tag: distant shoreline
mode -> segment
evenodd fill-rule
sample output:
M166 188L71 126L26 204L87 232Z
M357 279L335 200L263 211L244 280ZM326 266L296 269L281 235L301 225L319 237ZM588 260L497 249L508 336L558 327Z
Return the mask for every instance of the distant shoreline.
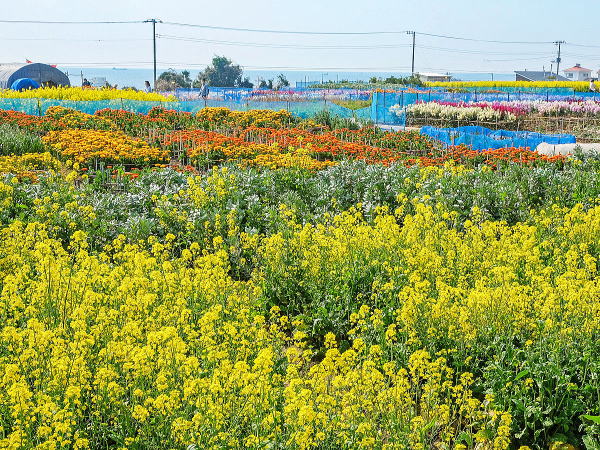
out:
M58 67L69 75L72 85L81 86L82 72L84 78L106 78L107 82L120 88L127 87L143 88L146 80L151 81L153 77L153 70L144 68L112 67L70 67L60 66ZM296 82L313 81L339 81L343 80L356 81L368 81L370 77L407 76L411 74L404 72L332 72L310 71L294 71L290 70L276 71L244 70L244 76L248 76L251 82L256 83L258 79L268 79L275 78L279 73L283 73L294 87ZM456 78L466 81L484 81L491 80L492 73L470 73L454 74L450 73ZM493 73L494 80L505 81L514 81L514 74ZM189 69L190 75L194 79L201 70L195 69ZM158 75L170 68L157 68ZM179 72L185 69L175 69Z

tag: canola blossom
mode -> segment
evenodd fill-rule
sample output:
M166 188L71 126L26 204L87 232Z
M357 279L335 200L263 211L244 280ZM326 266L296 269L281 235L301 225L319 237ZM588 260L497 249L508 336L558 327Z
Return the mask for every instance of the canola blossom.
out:
M538 88L542 89L549 88L566 88L585 92L589 91L589 82L583 81L536 81L532 82L526 81L453 81L451 82L426 82L425 85L429 87L443 87L448 89L473 88L526 88ZM597 82L595 87L598 87Z
M0 90L0 98L15 99L50 99L76 101L120 100L118 99L128 100L166 102L177 101L173 96L166 97L158 93L148 93L131 89L97 89L59 86L57 87L44 87L22 91L4 90Z

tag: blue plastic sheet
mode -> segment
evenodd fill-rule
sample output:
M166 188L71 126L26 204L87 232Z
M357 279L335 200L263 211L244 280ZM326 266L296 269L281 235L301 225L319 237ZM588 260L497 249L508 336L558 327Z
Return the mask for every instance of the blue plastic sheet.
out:
M475 150L481 150L507 148L512 147L523 148L527 147L533 150L541 143L556 144L569 144L576 143L575 136L567 134L558 134L548 135L535 132L503 130L492 130L484 127L476 126L469 126L453 128L439 128L426 126L421 128L421 133L440 141L447 146L459 145L463 144L471 147Z
M36 89L40 87L40 84L36 81L30 78L21 78L17 79L11 84L10 89L17 91L20 91L30 89Z

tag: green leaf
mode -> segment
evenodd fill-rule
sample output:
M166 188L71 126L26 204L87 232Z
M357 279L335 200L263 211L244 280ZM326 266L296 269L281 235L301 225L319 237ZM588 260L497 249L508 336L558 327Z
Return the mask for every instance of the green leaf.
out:
M470 447L472 447L473 443L473 438L470 433L464 431L459 435L458 440L459 441L463 441Z
M599 424L600 426L600 416L584 415L581 416L581 417L596 424Z
M430 422L425 426L423 428L421 431L421 433L425 433L435 425L435 420L433 420Z
M527 369L525 369L518 373L516 377L515 376L515 381L516 381L522 378L530 373L531 372Z

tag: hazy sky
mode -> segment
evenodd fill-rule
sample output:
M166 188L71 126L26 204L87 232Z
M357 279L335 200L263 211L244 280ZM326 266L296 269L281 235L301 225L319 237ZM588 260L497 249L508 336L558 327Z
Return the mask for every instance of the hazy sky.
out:
M59 21L142 20L153 17L167 21L217 26L302 31L354 32L415 30L420 32L480 39L510 41L545 41L564 40L570 43L563 47L563 68L579 63L596 71L600 66L600 1L592 0L497 0L432 0L424 1L382 0L322 0L273 1L225 0L216 1L158 0L88 0L84 1L48 0L2 1L0 20L55 20ZM257 68L335 70L410 70L411 37L405 34L362 35L358 36L277 34L214 30L159 24L157 28L159 66L201 68L216 54L228 56L248 69ZM0 24L0 62L23 62L29 60L67 65L150 67L152 59L151 24L87 25ZM554 44L503 44L444 39L417 35L416 69L420 71L510 72L516 69L549 69L551 60L557 56ZM206 41L228 41L230 45Z

